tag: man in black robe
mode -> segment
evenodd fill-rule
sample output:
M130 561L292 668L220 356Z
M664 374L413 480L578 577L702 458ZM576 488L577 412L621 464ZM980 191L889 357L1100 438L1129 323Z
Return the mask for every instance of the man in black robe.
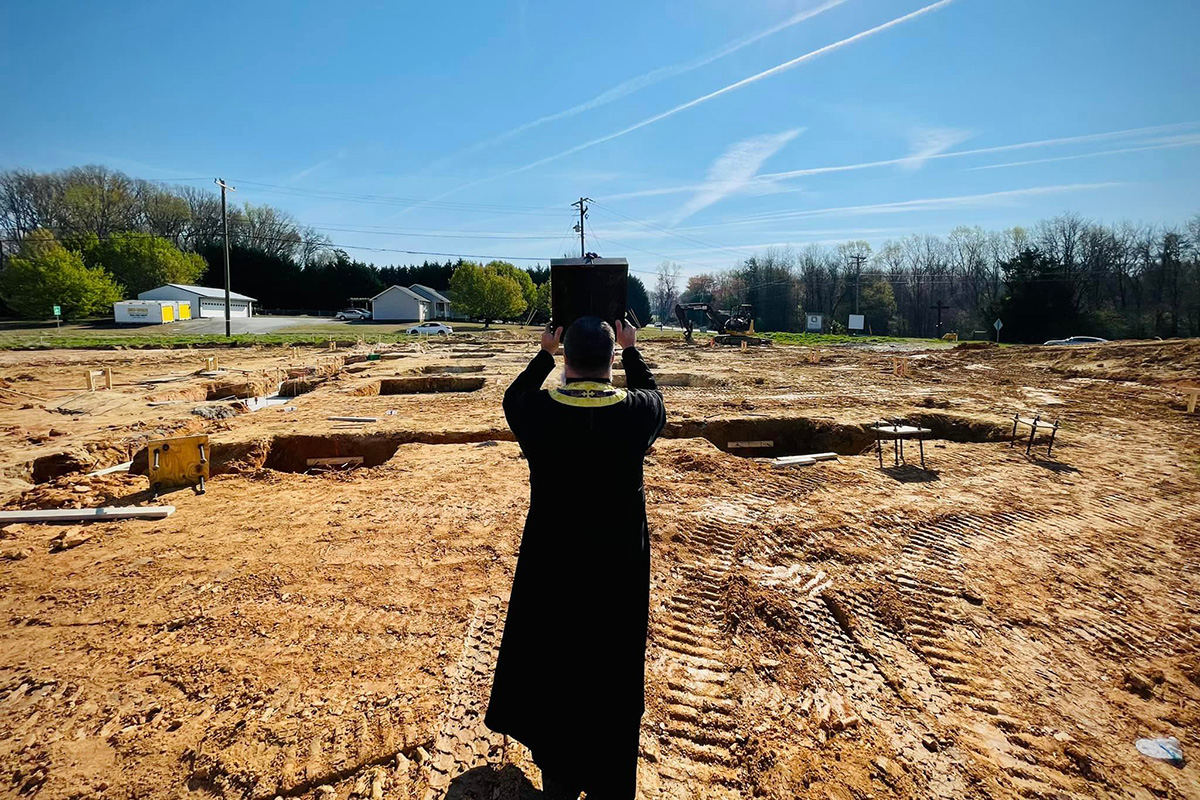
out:
M617 321L616 329L592 316L573 322L565 336L564 384L546 391L541 386L554 367L563 328L543 333L541 350L507 390L503 402L506 418L529 464L531 497L486 719L488 727L528 745L542 773L545 797L573 799L586 790L589 800L634 799L640 722L644 709L644 666L648 618L650 556L643 484L643 457L666 423L663 399L636 346L636 330ZM614 340L621 345L627 388L613 387Z

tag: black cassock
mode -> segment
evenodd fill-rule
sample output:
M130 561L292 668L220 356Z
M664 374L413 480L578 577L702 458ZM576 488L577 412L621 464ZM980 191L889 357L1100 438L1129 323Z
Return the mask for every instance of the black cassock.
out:
M554 357L541 350L504 394L504 412L529 464L531 495L486 721L487 726L527 745L542 770L564 777L599 796L634 797L639 725L644 709L644 667L648 617L650 556L643 484L643 458L665 425L665 406L650 371L635 347L622 352L628 390L603 382L574 382L545 391L540 387L555 366Z

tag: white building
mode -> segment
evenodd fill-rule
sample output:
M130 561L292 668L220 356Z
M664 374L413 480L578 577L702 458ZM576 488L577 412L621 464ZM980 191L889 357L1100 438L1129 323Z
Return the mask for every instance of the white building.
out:
M210 318L223 318L225 314L225 289L178 284L167 284L157 288L143 292L138 295L138 300L173 300L191 302L191 317ZM252 305L257 299L234 292L230 292L230 317L252 317Z
M408 289L429 301L431 305L431 319L447 319L451 318L451 303L450 299L432 288L418 284L414 284Z
M409 321L424 322L433 316L433 302L409 288L394 285L389 287L370 299L372 319L376 321Z

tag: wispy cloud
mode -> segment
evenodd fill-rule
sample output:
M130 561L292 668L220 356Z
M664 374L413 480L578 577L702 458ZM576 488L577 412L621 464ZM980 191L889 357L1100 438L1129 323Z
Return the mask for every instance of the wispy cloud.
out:
M587 141L568 149L510 170L464 184L434 197L430 202L438 200L488 181L500 179L524 172L618 138L668 118L683 111L794 68L806 62L863 40L896 26L923 16L948 5L955 0L940 0L915 11L812 51L679 105L612 133Z
M758 175L743 190L749 192L759 188L767 192L779 182L797 178L893 166L903 167L918 161L923 164L930 160L963 157L986 154L1117 140L1172 132L1196 127L1200 122L1186 122L1065 137L1030 141L990 147L940 153L929 152L897 158L831 166L810 168ZM1200 145L1199 134L1178 134L1173 136L1160 136L1146 140L1147 145L1101 151L1087 154L1064 156L970 168L974 170L990 169L1148 150ZM603 198L610 201L696 192L703 188L705 184L686 184L674 186L650 188L609 195Z
M283 180L283 184L291 184L300 182L305 178L325 168L346 157L347 153L345 150L339 150L334 157L321 160L289 176Z
M913 131L910 137L911 141L910 154L901 166L907 171L914 172L920 169L932 158L944 153L951 148L966 140L970 135L967 131L945 128L920 128Z
M785 132L751 137L731 145L709 168L707 180L690 200L676 213L670 225L677 225L694 214L743 189L754 177L765 162L802 132L799 127Z
M819 5L796 13L781 22L748 36L732 41L717 49L695 59L658 68L622 82L585 101L566 109L531 120L495 136L472 145L457 153L431 162L428 169L435 169L455 159L492 147L542 125L581 114L616 101L662 81L693 71L734 53L761 40L806 21L847 1L843 0L827 0Z
M938 159L954 158L1038 148L1062 146L1164 133L1194 127L1200 123L1196 122L1185 122L1066 137L1038 140L981 148L932 154L921 157L922 162ZM906 165L918 157L908 156L906 157L834 166L811 168L764 174L757 178L761 181L773 181L889 166Z
M903 213L940 210L980 206L1006 205L1025 197L1099 190L1124 185L1118 182L1062 184L986 193L863 205L762 213L723 222L717 225L753 224L819 216L854 216L870 214Z
M1099 157L1130 153L1171 149L1196 146L1200 145L1200 133L1186 136L1170 137L1152 144L1099 151L1079 154L995 164L968 168L968 171L988 170Z

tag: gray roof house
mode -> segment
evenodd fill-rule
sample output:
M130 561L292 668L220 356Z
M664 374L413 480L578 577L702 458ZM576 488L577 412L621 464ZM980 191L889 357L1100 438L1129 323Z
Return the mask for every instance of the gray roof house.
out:
M451 311L451 300L440 292L429 287L419 284L413 284L408 289L429 301L431 305L431 319L446 319L450 317Z

